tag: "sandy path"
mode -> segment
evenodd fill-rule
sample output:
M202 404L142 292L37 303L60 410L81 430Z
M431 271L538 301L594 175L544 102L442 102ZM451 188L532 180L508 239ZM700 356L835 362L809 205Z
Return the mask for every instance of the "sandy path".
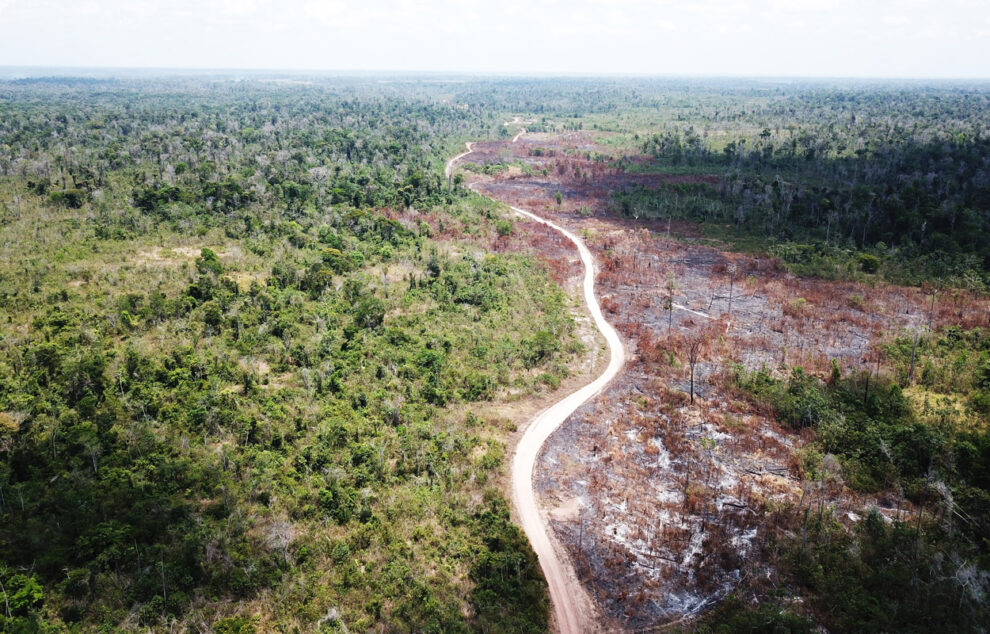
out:
M466 145L467 150L456 156L452 158L446 163L445 168L445 177L449 179L451 177L454 166L457 161L472 152L472 142L468 142L464 145Z
M583 290L585 302L596 326L605 338L610 352L609 364L598 378L541 412L530 422L516 448L511 472L513 500L523 529L530 541L546 577L559 631L565 634L578 633L595 627L593 604L577 578L572 565L553 537L545 515L539 509L533 484L533 470L538 455L547 438L581 405L602 391L609 382L618 374L625 362L625 351L618 333L605 319L594 293L595 271L594 259L589 249L579 237L559 225L520 208L510 207L518 214L550 227L567 237L577 248L584 267ZM468 143L468 150L447 162L445 173L449 177L456 161L470 153L472 146ZM514 143L525 133L524 129L512 139Z
M570 563L559 556L543 513L539 509L533 484L533 469L538 455L545 441L578 407L602 391L609 382L618 374L625 362L625 351L618 333L605 319L594 293L595 274L593 257L587 247L579 237L560 226L519 208L512 207L513 211L555 229L574 243L578 249L585 271L583 283L584 298L596 326L606 339L610 353L609 365L597 379L569 395L535 417L526 430L517 447L512 466L513 499L523 527L538 557L548 582L559 630L563 633L577 633L594 624L590 622L594 612L585 590L578 581Z

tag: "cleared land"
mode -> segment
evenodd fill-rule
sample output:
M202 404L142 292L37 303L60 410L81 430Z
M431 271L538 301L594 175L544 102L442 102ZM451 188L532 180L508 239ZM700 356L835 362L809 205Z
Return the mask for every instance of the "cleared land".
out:
M780 371L798 364L811 374L824 375L835 365L841 373L879 370L882 342L895 334L952 324L970 327L985 325L990 304L965 292L943 292L932 311L930 294L921 289L805 279L789 275L774 259L727 252L709 244L690 223L625 220L612 213L615 192L631 186L655 187L665 183L720 183L719 175L628 173L593 155L606 151L588 132L557 135L527 135L509 142L473 143L466 160L476 163L472 187L491 198L544 215L584 238L600 265L597 288L601 305L632 354L624 372L596 398L582 405L548 440L536 466L536 487L557 539L563 544L603 615L602 627L643 627L695 615L735 590L745 578L764 574L769 563L757 546L770 527L767 509L786 504L806 506L809 498L834 506L837 519L848 524L857 522L864 507L873 506L890 519L918 512L910 503L885 496L866 498L831 480L809 489L799 457L807 436L778 426L771 414L742 399L732 381L732 369ZM695 363L687 362L694 341Z

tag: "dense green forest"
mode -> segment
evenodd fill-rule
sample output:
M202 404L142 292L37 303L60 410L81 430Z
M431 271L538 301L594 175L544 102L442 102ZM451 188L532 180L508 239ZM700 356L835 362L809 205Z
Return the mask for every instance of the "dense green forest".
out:
M524 536L508 520L507 503L492 482L503 464L505 428L471 414L471 405L509 391L527 393L558 383L572 352L568 301L537 259L522 255L491 255L484 249L502 212L480 199L448 196L441 166L456 139L487 134L495 115L478 116L413 91L398 98L359 86L273 87L257 84L82 83L49 80L0 87L3 250L0 376L0 577L5 595L0 630L25 631L76 624L126 629L204 620L220 631L330 628L456 631L468 629L542 631L547 619L546 588Z
M760 243L801 273L840 278L843 268L864 253L877 260L870 273L882 265L890 281L912 284L935 278L957 286L985 289L990 279L990 97L984 86L973 86L971 90L920 87L879 90L811 89L780 97L700 105L662 123L662 131L637 137L640 149L653 160L623 168L720 177L718 184L681 182L648 189L629 189L615 195L620 212L639 217L677 218L729 224L737 230L772 239Z
M489 251L494 236L514 231L502 208L444 180L443 165L467 140L505 138L513 114L532 119L531 131L587 131L616 153L600 157L620 170L718 176L717 184L684 182L614 192L615 211L637 218L687 219L763 237L759 245L801 273L832 277L878 272L893 282L932 281L984 291L990 283L990 94L986 86L607 79L423 81L369 78L262 81L219 77L111 79L42 78L0 82L0 594L0 630L13 632L142 630L202 623L216 631L546 631L549 611L545 582L524 535L512 523L500 483L511 424L480 413L485 404L554 389L579 351L567 297L535 254ZM816 441L801 455L807 481L826 490L837 459L853 491L900 490L911 503L940 509L937 527L867 518L851 536L818 507L798 519L803 535L776 545L781 579L813 598L810 613L831 630L920 630L935 624L977 630L987 611L944 579L962 573L983 584L990 538L986 426L990 397L987 333L980 329L892 341L886 353L899 375L814 377L738 371L738 392L798 430L814 428ZM774 606L754 612L729 601L714 616L755 631L769 623L800 631L811 623ZM908 368L922 389L949 399L919 409L904 381Z

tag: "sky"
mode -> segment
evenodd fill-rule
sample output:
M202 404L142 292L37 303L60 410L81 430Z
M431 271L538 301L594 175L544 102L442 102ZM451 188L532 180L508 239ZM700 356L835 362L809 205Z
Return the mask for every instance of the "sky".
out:
M256 69L541 74L943 78L990 78L990 0L434 0L426 2L405 0L0 0L0 66Z

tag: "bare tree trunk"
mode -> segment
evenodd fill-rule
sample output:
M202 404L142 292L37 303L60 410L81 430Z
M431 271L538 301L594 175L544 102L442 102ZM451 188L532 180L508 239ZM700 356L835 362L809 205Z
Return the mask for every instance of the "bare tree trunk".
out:
M909 375L909 383L913 383L913 380L915 368L916 354L920 336L920 332L916 331L912 351L912 355L910 364Z
M734 275L730 275L730 285L728 299L728 316L731 321L732 305L733 293Z
M4 598L5 610L7 619L11 619L11 613L7 593L1 581L0 583L0 591L2 591Z
M165 571L164 556L162 554L161 563L161 570L163 590L163 610L167 605L167 592Z
M937 289L932 291L932 298L929 316L928 323L928 329L931 330L933 321L935 302L936 301Z
M694 373L695 367L694 363L690 363L690 400L691 404L694 404Z

